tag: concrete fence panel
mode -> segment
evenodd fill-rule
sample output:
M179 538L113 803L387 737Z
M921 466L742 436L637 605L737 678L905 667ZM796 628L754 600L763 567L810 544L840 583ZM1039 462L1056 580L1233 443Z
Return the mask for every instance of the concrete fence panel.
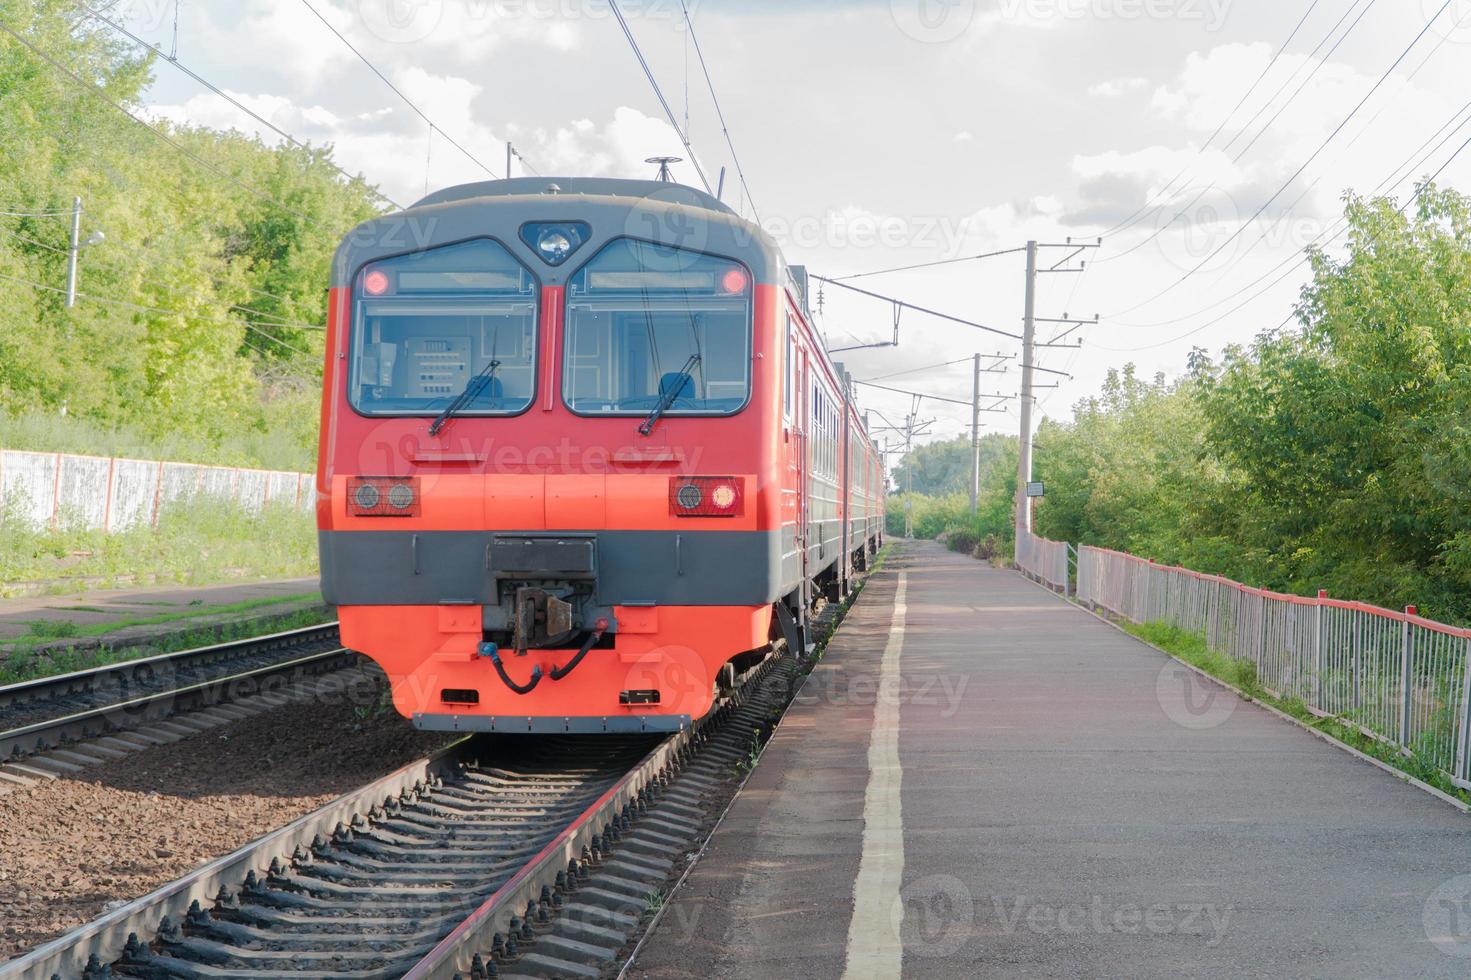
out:
M270 501L310 511L314 503L314 476L306 473L205 466L199 464L7 450L0 450L0 518L21 521L35 528L64 526L115 531L158 521L160 512L171 503L200 495L234 503L256 514Z

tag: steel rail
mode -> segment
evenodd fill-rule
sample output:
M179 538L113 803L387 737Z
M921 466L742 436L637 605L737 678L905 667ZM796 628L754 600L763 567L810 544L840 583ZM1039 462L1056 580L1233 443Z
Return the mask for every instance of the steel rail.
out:
M222 889L235 889L252 873L264 876L273 863L289 857L299 848L308 847L317 836L331 836L339 825L348 824L388 797L421 793L455 766L470 739L466 737L429 756L409 764L215 860L16 959L0 964L0 978L7 980L43 980L58 975L65 977L80 977L91 958L106 964L121 957L130 935L153 937L164 915L181 922L195 901L208 908Z
M533 925L531 909L546 908L548 893L576 898L578 881L613 861L673 783L699 766L727 766L753 718L765 716L795 674L795 658L774 655L745 673L718 709L684 732L656 741L646 752L638 740L622 742L626 761L588 759L589 746L616 748L610 741L572 743L565 762L550 761L547 769L489 769L473 761L485 736L470 736L351 793L9 963L0 964L0 980L101 976L107 965L121 960L126 972L212 975L209 957L226 956L244 931L258 938L272 915L341 906L345 917L322 920L343 923L355 916L392 915L396 892L415 895L428 919L409 919L414 936L381 935L382 946L326 945L341 952L333 975L433 977L469 976L477 959L499 946L502 935L523 939L533 960L547 938L542 918ZM294 956L299 971L326 954L294 945L310 938L270 930L269 953L252 941L235 954L250 960ZM456 903L440 906L406 867L429 860L435 880L452 881ZM467 809L467 793L491 777L509 782L486 799L483 810ZM582 787L545 800L534 795L538 779ZM403 841L405 819L427 836L417 858ZM236 962L231 975L278 975L259 963ZM654 837L676 857L666 823L654 816ZM464 843L488 834L504 840L492 853ZM239 920L246 900L263 903L261 917ZM302 899L272 900L262 887ZM224 922L212 918L209 909L230 909ZM483 882L489 894L478 899L472 882ZM156 942L168 952L156 955L147 947ZM369 849L356 851L358 833ZM371 901L389 902L377 912Z
M261 691L260 681L274 675L317 673L333 667L333 658L343 658L345 667L358 658L334 643L332 649L262 664L260 659L278 651L335 642L336 622L141 658L0 686L0 763L14 756L56 747L69 740L94 736L156 720L193 706L213 704ZM210 668L233 660L248 660L249 670L227 669L210 676ZM171 699L176 710L158 712Z
M139 726L191 710L226 703L237 698L267 692L260 682L273 677L292 675L302 676L352 666L360 660L359 655L341 647L331 650L237 672L123 701L113 702L90 709L0 732L0 762L15 757L59 747L69 742Z

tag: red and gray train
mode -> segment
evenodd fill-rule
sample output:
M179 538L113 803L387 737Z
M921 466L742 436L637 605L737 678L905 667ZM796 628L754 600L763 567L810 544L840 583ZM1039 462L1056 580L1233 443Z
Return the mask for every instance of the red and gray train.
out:
M809 314L805 270L786 264L771 238L710 195L666 181L520 178L455 186L354 229L335 253L330 292L317 505L323 595L339 609L342 643L373 658L390 677L395 708L423 730L601 733L678 730L707 713L719 688L782 642L800 651L818 598L836 599L882 543L886 479L844 369L830 359Z

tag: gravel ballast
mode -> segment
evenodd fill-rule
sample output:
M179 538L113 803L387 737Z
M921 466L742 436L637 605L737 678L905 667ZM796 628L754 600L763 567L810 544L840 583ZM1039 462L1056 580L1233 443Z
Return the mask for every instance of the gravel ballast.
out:
M299 701L75 774L0 796L0 960L10 959L102 914L111 904L136 898L243 844L451 742L452 735L417 732L381 700L377 684L368 682L324 700Z

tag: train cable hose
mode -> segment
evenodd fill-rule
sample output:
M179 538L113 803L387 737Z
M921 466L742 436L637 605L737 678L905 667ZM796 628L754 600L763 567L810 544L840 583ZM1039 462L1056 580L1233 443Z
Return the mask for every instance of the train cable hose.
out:
M570 674L579 664L601 637L607 628L607 619L598 619L594 629L577 653L565 666L552 668L550 674L553 680L560 680Z
M544 676L539 665L534 667L529 681L524 685L516 683L508 674L499 655L498 649L495 644L487 643L481 645L481 653L490 658L497 673L507 688L518 694L523 695L530 693L539 683Z

